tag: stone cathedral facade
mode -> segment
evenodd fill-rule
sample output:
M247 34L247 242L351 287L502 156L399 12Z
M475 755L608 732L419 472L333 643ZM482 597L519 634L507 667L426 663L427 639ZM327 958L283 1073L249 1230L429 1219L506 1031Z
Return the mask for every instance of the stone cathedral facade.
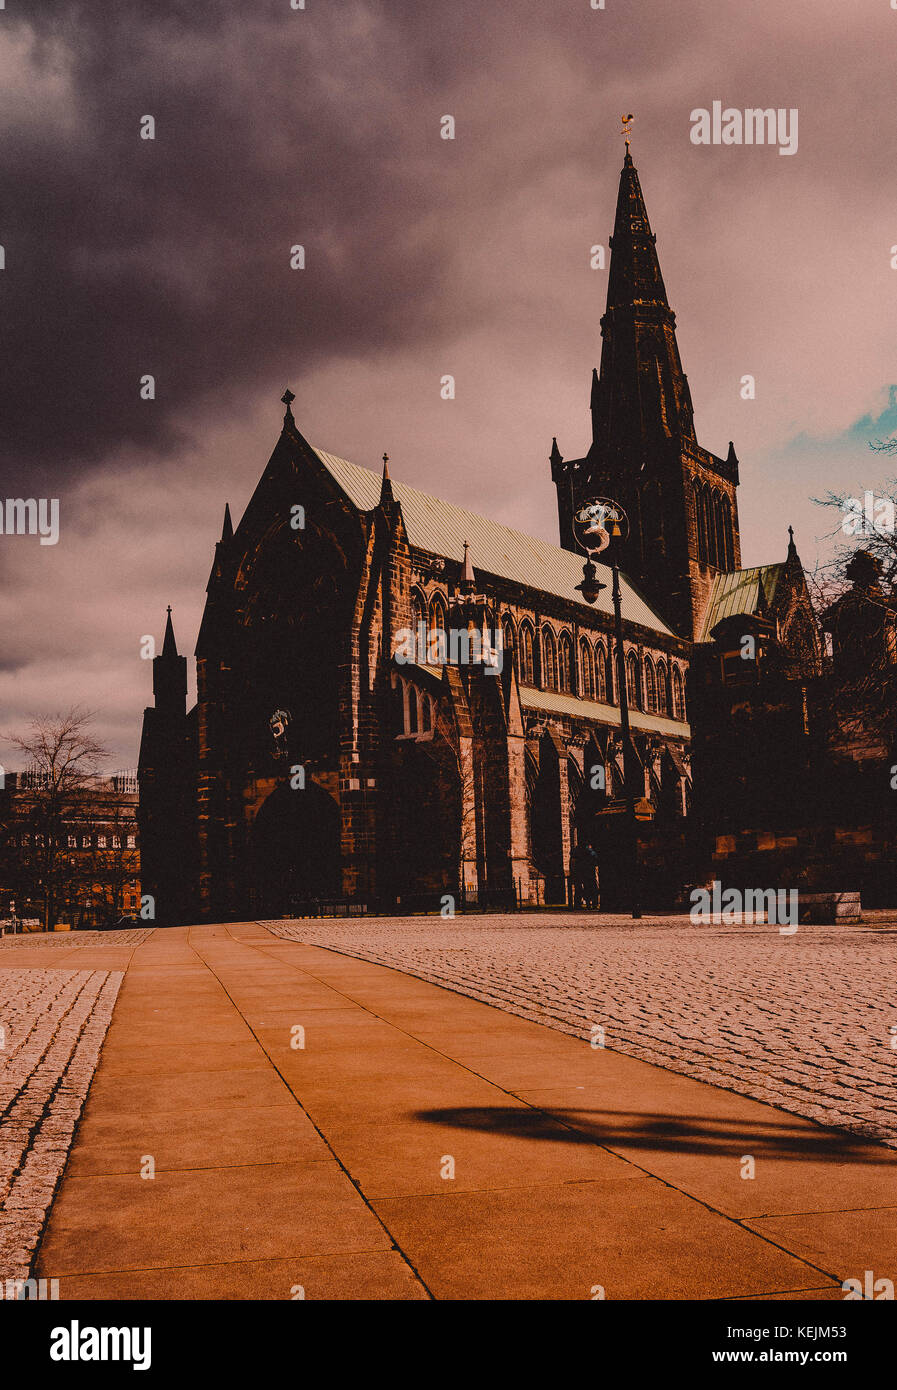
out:
M627 147L614 226L600 366L591 379L591 445L582 457L565 460L555 440L549 459L558 502L559 546L534 539L392 478L333 456L306 442L293 416L289 391L281 435L238 527L226 508L196 648L197 702L186 710L186 659L178 654L171 619L154 670L154 707L146 710L140 759L143 878L161 922L271 914L330 900L389 911L437 910L447 895L495 903L564 902L575 846L590 845L597 857L602 907L621 905L622 751L609 570L598 568L607 586L593 607L578 594L583 559L571 537L572 510L590 495L612 496L626 508L632 528L622 557L625 675L637 763L646 905L671 905L705 875L688 828L702 816L694 767L701 765L709 799L731 750L700 739L699 712L713 708L718 732L739 701L720 714L718 690L744 684L743 637L790 680L789 711L820 660L819 634L793 538L780 564L741 570L735 450L718 457L697 442L691 397L638 176ZM438 634L466 633L468 649L457 656Z

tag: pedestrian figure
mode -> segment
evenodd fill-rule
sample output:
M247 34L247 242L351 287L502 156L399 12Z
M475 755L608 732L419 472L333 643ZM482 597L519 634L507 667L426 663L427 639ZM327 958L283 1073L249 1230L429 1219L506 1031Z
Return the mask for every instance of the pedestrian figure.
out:
M596 908L598 899L596 873L597 856L591 845L580 843L575 846L571 855L571 864L573 880L573 907Z

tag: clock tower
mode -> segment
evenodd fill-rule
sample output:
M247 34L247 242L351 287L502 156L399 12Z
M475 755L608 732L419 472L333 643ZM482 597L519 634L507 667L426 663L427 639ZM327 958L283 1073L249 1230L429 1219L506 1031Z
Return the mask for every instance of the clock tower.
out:
M700 446L696 437L691 396L676 340L676 317L670 308L637 171L627 142L611 246L606 312L601 320L601 370L593 369L591 389L591 445L584 457L565 461L555 439L549 460L557 493L561 546L576 550L571 528L573 511L594 495L616 499L629 515L631 532L621 551L621 567L681 637L697 638L716 575L738 569L741 561L737 506L738 462L731 442L725 459Z

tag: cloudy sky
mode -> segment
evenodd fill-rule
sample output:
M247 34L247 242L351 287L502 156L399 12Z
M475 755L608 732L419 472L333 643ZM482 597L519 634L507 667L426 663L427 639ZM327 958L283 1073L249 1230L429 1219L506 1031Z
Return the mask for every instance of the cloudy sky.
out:
M607 0L603 11L573 0L306 0L305 11L279 0L10 0L0 15L0 144L3 356L0 496L59 497L61 537L54 547L25 536L0 536L0 730L78 701L94 708L114 766L133 766L152 674L139 649L172 603L180 650L191 653L225 499L239 516L277 439L287 384L299 427L312 442L374 468L386 448L396 476L534 533L557 539L547 458L553 434L567 457L587 447L589 375L598 358L607 273L590 269L589 247L608 241L622 156L620 112L636 112L633 144L691 387L699 440L718 453L733 439L742 464L740 503L744 563L781 558L789 520L810 568L832 520L810 500L830 488L880 487L888 471L867 443L897 429L893 173L897 159L894 77L897 13L886 0L678 0ZM690 143L692 109L724 106L798 108L799 152ZM290 269L290 247L306 246L306 269ZM740 399L742 375L756 377L756 400ZM140 399L140 378L155 376L156 400ZM456 399L440 399L442 375L456 377ZM456 139L439 137L444 115L455 117ZM145 115L155 119L155 140L139 137Z

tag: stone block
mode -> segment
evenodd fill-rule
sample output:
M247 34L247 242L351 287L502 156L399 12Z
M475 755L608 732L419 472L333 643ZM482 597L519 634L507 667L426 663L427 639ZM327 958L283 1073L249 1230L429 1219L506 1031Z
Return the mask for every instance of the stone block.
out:
M799 894L799 922L806 924L826 924L853 923L861 921L861 899L859 891L840 891L842 892Z

